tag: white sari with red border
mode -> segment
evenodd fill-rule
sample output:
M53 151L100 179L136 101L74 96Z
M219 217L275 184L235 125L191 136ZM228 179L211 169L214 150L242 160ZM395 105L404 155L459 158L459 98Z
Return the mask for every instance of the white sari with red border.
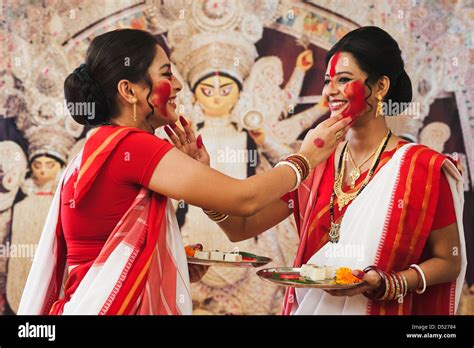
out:
M192 305L187 260L173 207L170 200L143 187L132 204L112 232L96 260L80 274L79 266L73 268L68 276L64 247L61 242L61 225L60 220L61 188L81 166L83 151L81 151L65 170L53 200L22 297L18 314L23 315L60 314L87 314L91 315L136 314L152 315L157 314L192 314ZM77 280L72 294L65 298L64 279L73 282L77 272ZM108 141L113 141L115 137L122 134L105 131L101 136ZM98 138L99 144L105 140Z
M307 263L319 265L326 265L336 267L350 267L354 269L363 269L369 265L378 265L384 256L382 251L386 246L386 240L393 213L399 204L404 204L395 199L398 185L400 181L401 171L407 152L416 150L421 153L424 149L418 150L419 145L413 144L406 144L396 151L391 160L385 164L361 193L348 207L342 221L340 231L340 239L337 244L327 243L310 258ZM380 304L361 295L340 297L331 295L322 290L316 289L300 289L294 289L296 298L292 299L291 289L286 295L285 306L286 314L307 315L325 314L330 315L357 315L376 314L389 314L389 310L385 308L385 304ZM455 282L452 282L449 298L449 313L454 314L458 305L466 271L467 261L462 218L463 210L463 192L462 177L451 161L437 158L431 162L439 161L446 176L452 193L459 234L462 269ZM409 292L405 304L400 304L399 309L395 304L390 307L394 314L405 314L411 312L413 296L422 297ZM313 185L306 203L306 215L309 205L314 205L316 198L310 194L316 189ZM301 245L299 251L300 258L296 260L295 266L301 266ZM300 214L303 224L309 225L304 214Z

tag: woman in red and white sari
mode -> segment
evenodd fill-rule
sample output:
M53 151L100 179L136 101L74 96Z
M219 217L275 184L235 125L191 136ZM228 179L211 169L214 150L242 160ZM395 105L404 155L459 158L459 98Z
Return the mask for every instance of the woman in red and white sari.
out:
M215 210L228 214L244 216L254 213L281 196L309 175L309 170L303 171L299 163L308 169L321 163L328 157L347 130L348 120L331 119L308 133L297 156L300 162L284 165L245 180L234 179L209 168L209 158L200 136L196 137L184 118L179 119L184 129L177 127L174 100L182 85L172 76L169 58L152 35L141 30L125 29L106 33L94 38L87 52L86 62L67 77L64 87L68 107L72 117L81 124L98 126L90 136L81 152L71 161L60 181L46 222L17 314L192 314L192 306L189 282L200 280L206 270L201 266L188 266L184 249L170 198L181 200L205 208L213 219L223 220L227 215L211 212ZM176 147L154 135L155 129L164 125ZM326 142L325 148L315 148L315 139Z
M328 100L332 117L343 115L354 119L345 142L339 145L329 159L315 169L311 175L298 189L273 202L256 214L245 218L232 217L219 224L231 239L236 241L255 236L293 213L298 226L300 241L294 265L310 264L352 268L354 275L364 280L364 284L352 289L327 291L289 288L286 293L283 314L357 314L362 315L455 314L459 300L467 264L462 221L463 199L462 179L454 164L446 157L424 146L408 142L390 133L382 115L397 115L411 100L411 82L405 71L398 44L382 29L375 27L363 27L347 34L328 53L326 58L327 68L323 96ZM383 107L383 99L397 109Z

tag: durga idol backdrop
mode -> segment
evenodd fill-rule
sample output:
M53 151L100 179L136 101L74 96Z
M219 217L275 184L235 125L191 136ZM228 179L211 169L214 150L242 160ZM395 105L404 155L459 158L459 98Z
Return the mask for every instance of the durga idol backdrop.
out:
M469 263L464 293L459 313L474 314L474 191L474 120L473 29L474 9L471 1L449 1L367 0L363 1L223 0L157 0L135 1L47 0L29 1L3 0L0 25L0 234L0 313L15 314L58 179L66 164L81 148L90 129L75 123L64 108L62 87L66 75L83 62L88 44L99 34L119 28L135 28L150 31L168 51L175 75L182 81L184 87L179 96L178 109L202 135L211 157L211 166L236 178L245 178L272 167L281 157L295 151L306 131L328 116L327 107L320 102L325 67L324 58L327 51L348 32L361 26L376 25L389 32L399 43L403 53L406 69L412 80L415 110L413 114L388 119L390 129L407 139L419 142L456 158L464 177L465 193L464 221ZM283 289L261 281L252 269L211 267L205 277L192 287L194 314L275 314L280 312L283 300ZM208 250L243 250L272 257L274 266L292 265L298 242L294 221L290 218L256 238L233 244L201 210L182 202L175 202L176 212L185 244L202 243Z

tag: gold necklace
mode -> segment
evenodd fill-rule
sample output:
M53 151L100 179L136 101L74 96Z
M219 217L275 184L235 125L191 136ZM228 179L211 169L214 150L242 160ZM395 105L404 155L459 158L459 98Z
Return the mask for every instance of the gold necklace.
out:
M349 175L351 180L350 185L351 189L354 189L356 181L358 180L361 174L361 167L376 153L377 149L377 148L373 151L371 155L366 158L359 166L357 166L352 156L351 150L350 150L349 146L347 146L348 150L348 155L350 160L353 167Z
M359 189L353 192L344 192L342 189L346 165L345 164L347 158L348 150L347 144L344 150L343 157L342 166L340 170L336 175L334 186L334 192L338 198L338 202L339 210L340 211L360 193L370 180L375 170L375 166L378 164L380 155L382 151L385 147L391 134L390 130L382 141L378 147L376 151L377 156L375 156L371 166L368 174Z
M341 222L336 223L334 216L334 199L337 194L338 200L339 211L360 193L366 186L375 172L375 170L379 163L381 155L384 151L391 136L391 131L389 130L386 136L378 149L377 154L366 178L360 188L356 192L348 194L342 191L342 181L344 177L344 156L347 156L347 142L340 157L335 179L334 188L330 200L329 211L331 224L329 234L329 241L332 243L338 243L340 236L340 232ZM341 221L342 217L338 220Z

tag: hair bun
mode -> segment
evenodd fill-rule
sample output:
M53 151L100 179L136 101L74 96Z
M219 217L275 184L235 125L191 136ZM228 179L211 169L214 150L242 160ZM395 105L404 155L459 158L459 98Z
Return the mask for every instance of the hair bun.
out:
M98 125L106 123L109 111L107 104L107 99L100 87L91 76L88 71L86 64L83 63L70 74L65 80L64 89L66 99L68 103L68 108L71 115L76 122L85 125Z
M398 109L399 112L395 114L390 112L390 108L388 108L386 116L394 116L404 111L408 107L408 103L412 102L412 86L411 81L408 75L404 69L403 69L401 73L397 79L395 83L390 89L390 93L386 97L386 101L391 100L392 103L398 103L399 106Z

